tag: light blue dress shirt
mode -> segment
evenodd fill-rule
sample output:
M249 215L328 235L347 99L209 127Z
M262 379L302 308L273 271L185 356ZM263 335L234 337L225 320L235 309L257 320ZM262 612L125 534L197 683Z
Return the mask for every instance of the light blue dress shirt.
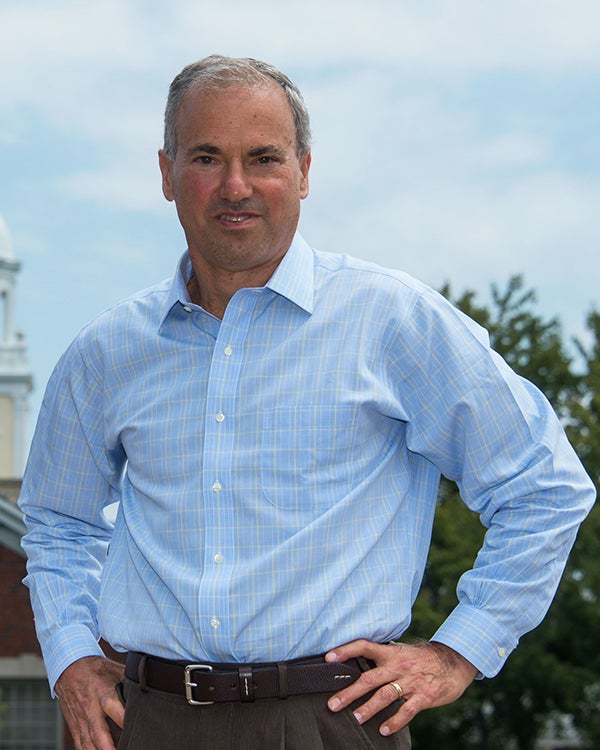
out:
M251 662L281 660L322 652L360 636L383 643L400 637L407 628L427 558L440 472L459 484L465 504L479 513L488 533L475 567L459 580L459 605L433 637L458 650L488 677L497 672L521 635L539 623L554 593L579 524L593 502L594 491L547 401L532 385L517 377L489 347L487 334L435 292L405 275L345 256L312 251L298 235L266 287L241 289L232 297L222 322L190 302L186 287L192 267L185 253L174 278L140 293L106 311L85 328L63 356L51 378L41 410L20 501L29 531L24 539L36 625L52 684L75 658L99 653L100 635L118 649L140 651L173 659ZM105 509L119 500L114 528Z

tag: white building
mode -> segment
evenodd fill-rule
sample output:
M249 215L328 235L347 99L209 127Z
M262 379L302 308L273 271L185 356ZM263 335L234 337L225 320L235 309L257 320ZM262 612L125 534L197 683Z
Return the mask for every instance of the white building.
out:
M29 444L29 398L33 383L27 361L24 335L16 329L14 316L16 280L21 264L14 257L11 240L5 223L0 216L0 479L21 479L24 470Z

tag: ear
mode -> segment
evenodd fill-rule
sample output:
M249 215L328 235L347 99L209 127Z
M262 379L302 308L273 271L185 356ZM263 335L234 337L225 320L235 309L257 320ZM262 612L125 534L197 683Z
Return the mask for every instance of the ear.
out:
M173 163L162 149L158 151L159 165L162 176L162 190L165 197L168 201L174 201L173 180L172 174L173 170Z
M301 199L307 198L309 191L309 183L308 176L311 163L311 153L310 153L304 155L300 160L300 170L301 174L300 189L300 195Z

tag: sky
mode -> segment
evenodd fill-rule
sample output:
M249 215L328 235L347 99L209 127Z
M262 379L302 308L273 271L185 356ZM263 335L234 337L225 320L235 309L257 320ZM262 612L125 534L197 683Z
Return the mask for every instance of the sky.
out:
M200 0L0 0L0 214L11 234L14 255L20 262L16 319L26 336L35 386L31 404L33 422L48 378L58 357L83 325L104 309L129 294L171 275L186 244L173 207L162 196L156 152L162 143L162 120L168 84L184 65L211 53L262 58L278 66L299 84L311 113L314 142L310 194L303 204L300 230L309 244L322 250L344 252L406 271L437 288L449 281L455 294L470 289L487 301L491 283L502 287L517 273L537 292L539 314L560 319L566 337L585 335L585 316L598 305L600 282L600 4L595 0L295 0L204 2Z

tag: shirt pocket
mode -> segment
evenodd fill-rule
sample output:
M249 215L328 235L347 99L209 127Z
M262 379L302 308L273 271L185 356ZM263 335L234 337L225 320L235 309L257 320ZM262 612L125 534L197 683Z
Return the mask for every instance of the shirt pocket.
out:
M356 407L346 406L303 405L295 407L283 407L268 409L264 414L261 434L260 473L263 493L268 501L278 508L301 511L313 511L330 507L346 495L353 483L353 431L357 420Z

